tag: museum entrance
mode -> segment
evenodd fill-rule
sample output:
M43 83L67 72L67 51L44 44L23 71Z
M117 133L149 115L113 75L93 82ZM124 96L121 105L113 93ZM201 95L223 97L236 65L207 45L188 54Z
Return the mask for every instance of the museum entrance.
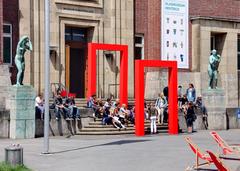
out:
M86 88L86 68L87 50L88 36L87 38L88 29L86 28L71 27L69 26L65 27L65 40L66 64L66 71L65 76L66 84L66 89L71 93L75 93L77 98L85 98Z

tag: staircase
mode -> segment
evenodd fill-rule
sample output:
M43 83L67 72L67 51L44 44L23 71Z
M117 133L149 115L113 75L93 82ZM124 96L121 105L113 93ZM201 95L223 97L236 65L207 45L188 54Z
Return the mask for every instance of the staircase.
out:
M81 108L85 108L87 104L87 102L86 98L75 98L75 102L77 107ZM134 105L135 101L136 100L132 98L128 100L128 105ZM146 103L151 103L149 102L155 103L155 99L146 99ZM102 99L103 102L106 102L106 99Z
M87 119L87 124L83 124L86 125L82 127L77 133L77 135L114 135L131 134L135 134L135 128L133 124L128 124L128 126L126 126L126 129L120 129L120 130L116 128L112 125L102 125L102 119L97 118L94 122L93 120L92 115L93 112L92 109L86 108L87 100L82 98L76 98L75 100L76 106L80 108L80 112L82 120L82 123L85 118L90 118L91 121L89 123L89 119ZM168 131L168 125L166 124L162 124L164 125L157 124L157 132L160 133L167 133ZM151 121L147 120L145 122L145 133L148 134L150 133L150 122ZM134 105L134 99L129 99L128 104L129 105ZM146 102L149 103L151 102L155 102L155 100L151 99L147 99ZM104 103L106 100L106 99L102 99ZM52 98L50 103L54 101L53 100Z
M127 129L120 129L120 130L116 128L115 129L113 125L102 125L102 123L101 119L96 119L96 121L89 122L89 124L82 128L77 134L80 135L112 135L129 134L133 134L135 133L135 129L133 124L127 124L129 125L125 128ZM167 133L168 131L168 125L166 124L163 125L157 124L157 132L160 133ZM148 120L146 121L145 122L145 134L150 133L150 121Z

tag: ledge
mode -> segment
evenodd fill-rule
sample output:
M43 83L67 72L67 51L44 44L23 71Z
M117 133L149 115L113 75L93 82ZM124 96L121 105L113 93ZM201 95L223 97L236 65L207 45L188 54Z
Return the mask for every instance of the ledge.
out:
M215 20L219 21L232 22L236 22L240 23L240 19L238 18L233 18L221 17L217 17L203 16L190 16L190 20L202 20L200 19L205 20Z

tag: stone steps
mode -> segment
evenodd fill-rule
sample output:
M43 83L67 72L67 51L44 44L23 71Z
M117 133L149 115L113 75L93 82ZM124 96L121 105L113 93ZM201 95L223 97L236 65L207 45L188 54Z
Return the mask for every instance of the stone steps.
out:
M77 134L82 135L112 135L129 134L134 134L135 132L135 128L133 124L128 124L126 127L126 129L120 129L120 130L116 128L112 125L102 125L102 119L100 118L96 118L95 121L89 122L87 126L86 124ZM159 133L167 133L168 131L168 125L166 124L162 124L164 125L157 124L157 129ZM150 121L148 120L147 119L144 123L145 129L145 133L150 133Z
M112 125L88 125L84 126L84 128L111 128L114 126ZM168 128L167 124L165 125L156 124L158 125L156 126L160 129L167 129ZM150 127L150 122L149 124L145 124L145 127ZM129 124L128 127L134 127L134 125L133 124Z
M87 103L87 99L85 98L75 98L75 103L77 107L82 108L86 108ZM128 100L128 104L130 105L134 105L135 101L135 99L131 98ZM147 103L151 102L155 102L155 99L145 99ZM50 99L50 104L54 103L53 102L53 99ZM102 99L104 103L106 100L106 99Z
M128 130L120 129L122 130L110 131L103 131L95 132L97 131L89 132L83 132L81 131L76 134L79 135L116 135L131 134L135 134L135 130ZM168 130L158 130L158 133L168 133ZM148 134L151 132L147 129L147 131L145 128L145 133Z

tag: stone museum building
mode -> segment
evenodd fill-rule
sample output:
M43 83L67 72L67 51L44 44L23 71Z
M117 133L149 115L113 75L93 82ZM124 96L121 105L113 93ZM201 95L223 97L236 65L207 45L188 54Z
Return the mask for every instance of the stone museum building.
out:
M112 44L126 44L129 48L129 95L133 97L133 72L134 28L134 7L133 0L75 0L51 0L50 24L50 73L51 83L60 83L66 87L71 93L76 93L78 98L83 98L86 96L87 86L87 46L89 42ZM38 92L44 92L44 1L22 0L19 6L21 16L19 26L20 32L20 36L28 35L33 45L33 53L27 53L26 60L25 84L32 84ZM97 51L98 58L97 63L97 96L106 98L111 95L118 97L119 81L119 67L120 65L119 52L109 51Z
M129 48L129 90L128 90L130 98L134 97L134 59L154 59L159 60L164 59L161 52L162 42L162 26L161 22L162 16L161 0L153 0L149 1L143 0L51 0L51 11L50 18L51 22L50 47L50 76L52 84L59 83L65 86L67 90L78 95L77 97L82 98L86 97L87 86L87 43L91 42L113 44L126 44ZM220 0L216 1L202 0L189 0L188 33L188 42L187 46L188 56L184 56L187 60L187 64L185 68L180 68L178 77L179 85L182 85L184 91L188 87L188 83L193 83L197 91L197 95L201 95L204 90L208 88L208 76L207 72L208 60L212 49L216 49L222 58L219 68L219 87L223 89L225 93L227 107L237 107L239 103L239 76L238 71L240 67L240 1L234 0ZM16 80L16 70L14 66L14 58L17 41L21 36L25 35L29 36L33 46L33 52L26 52L26 67L24 83L33 85L37 92L39 93L44 91L44 1L24 0L19 1L15 0L0 0L0 26L4 28L0 30L0 62L9 66L12 77L11 78L13 85ZM105 98L111 95L118 98L119 82L119 52L107 51L97 51L97 96ZM163 87L167 86L167 72L163 69L154 69L147 68L145 76L146 80L145 85L145 98L156 98L157 94L162 91Z
M240 1L236 0L219 0L215 1L209 0L189 0L189 21L188 26L189 31L188 62L188 68L180 69L179 68L178 83L183 86L183 90L185 93L189 83L194 83L198 96L202 94L202 92L208 88L208 76L207 72L208 66L208 62L211 50L216 49L222 57L219 69L219 87L223 89L226 97L226 107L237 107L239 104L239 94L240 90L239 81L240 57ZM144 0L135 0L135 59L154 59L159 60L163 58L161 55L161 47L165 46L160 42L163 38L161 33L163 32L161 25L161 2L163 1L157 0L146 1ZM160 70L148 69L146 76L146 89L145 96L151 98L156 96L167 84L167 72L164 70Z

